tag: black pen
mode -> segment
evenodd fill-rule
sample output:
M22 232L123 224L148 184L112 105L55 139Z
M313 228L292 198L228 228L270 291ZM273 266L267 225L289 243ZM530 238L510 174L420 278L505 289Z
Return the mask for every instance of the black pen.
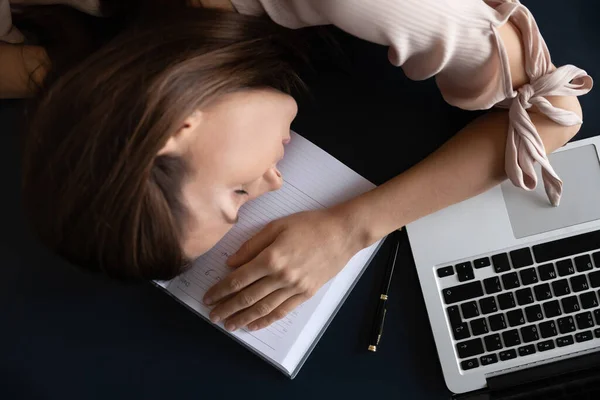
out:
M386 313L386 305L388 298L388 293L392 278L400 244L400 240L399 233L396 231L392 233L392 238L395 239L395 250L391 252L388 259L388 263L384 278L376 312L370 340L368 348L369 351L376 352L383 330Z

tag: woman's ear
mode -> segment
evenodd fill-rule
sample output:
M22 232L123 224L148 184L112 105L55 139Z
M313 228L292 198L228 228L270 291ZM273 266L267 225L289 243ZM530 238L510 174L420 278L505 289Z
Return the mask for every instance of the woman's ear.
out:
M157 153L158 156L167 155L182 155L192 142L196 134L198 128L202 120L202 113L198 110L193 112L190 116L185 119L176 132L172 134L162 148Z

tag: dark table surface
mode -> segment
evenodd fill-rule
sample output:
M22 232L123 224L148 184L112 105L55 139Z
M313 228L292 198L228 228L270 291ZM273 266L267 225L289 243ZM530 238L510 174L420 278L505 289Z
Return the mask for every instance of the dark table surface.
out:
M347 300L296 379L293 382L149 284L126 285L80 273L40 246L28 231L20 211L18 189L19 167L17 122L20 114L20 103L3 101L0 105L0 134L3 142L2 167L2 225L0 229L0 258L2 262L0 284L0 398L99 398L226 398L243 397L271 399L358 398L447 399L447 394L410 252L404 250L393 284L384 337L377 355L365 352L377 288L385 265L385 254L379 254ZM303 99L295 129L375 183L381 183L421 160L476 115L445 105L432 81L409 82L399 70L387 64L385 49L336 33L346 60L342 65L318 61L314 64L319 73L307 78L312 90L312 99ZM572 63L586 69L593 76L600 76L600 54L597 15L582 1L527 1L536 17L557 65ZM578 138L596 135L600 131L599 91L581 98L586 120Z

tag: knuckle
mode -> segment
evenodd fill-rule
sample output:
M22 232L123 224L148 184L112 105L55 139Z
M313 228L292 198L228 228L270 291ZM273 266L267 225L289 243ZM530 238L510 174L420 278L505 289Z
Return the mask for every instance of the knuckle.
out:
M306 280L303 280L298 286L298 288L304 300L308 299L312 297L316 294L317 290L317 288Z
M240 290L244 287L243 284L243 283L240 279L236 278L232 278L229 282L229 289L234 292L236 292Z
M282 269L279 273L279 278L283 283L291 285L296 283L297 278L296 274L293 270L289 269Z
M246 253L252 250L252 238L242 244L242 245L238 251L240 253Z
M261 316L263 316L267 315L271 311L271 307L264 303L260 303L262 304L258 304L256 309L258 314Z
M277 230L278 228L278 222L279 221L275 220L270 222L265 226L264 230L267 231L272 232Z
M295 284L296 288L302 293L305 293L309 291L311 287L309 280L305 277L301 277L303 278L298 279Z
M285 318L288 313L285 309L281 308L277 309L278 310L273 311L272 315L271 322L274 322L282 319Z
M246 293L242 293L240 296L240 301L241 305L246 307L251 305L254 304L254 298L250 295Z
M274 249L271 249L265 256L265 261L269 269L276 271L280 270L284 265L284 261L282 256L278 250Z

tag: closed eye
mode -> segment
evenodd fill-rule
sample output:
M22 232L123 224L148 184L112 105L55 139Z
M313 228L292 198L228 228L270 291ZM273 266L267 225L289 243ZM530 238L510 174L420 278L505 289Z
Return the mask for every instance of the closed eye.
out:
M248 191L247 193L246 191L242 189L237 189L239 190L235 190L236 195L237 194L244 195L248 195Z

